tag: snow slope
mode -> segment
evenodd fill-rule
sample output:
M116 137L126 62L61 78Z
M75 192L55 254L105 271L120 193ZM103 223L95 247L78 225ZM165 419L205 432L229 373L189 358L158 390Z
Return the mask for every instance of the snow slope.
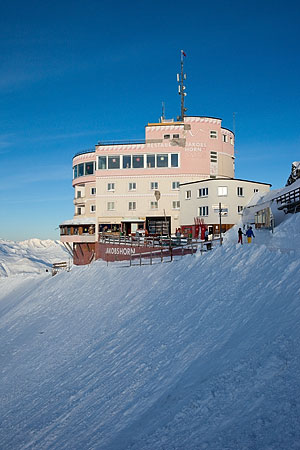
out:
M227 233L224 245L202 255L188 256L172 263L149 266L125 268L97 261L90 266L77 267L52 277L44 273L38 277L0 278L0 341L1 345L0 414L2 425L0 432L0 449L56 449L155 450L184 449L241 450L248 449L281 450L300 449L300 330L299 326L300 300L300 214L292 217L275 230L274 235L257 232L254 244L237 246L236 229Z
M0 239L0 277L7 276L22 275L35 274L39 274L50 268L53 262L68 261L70 256L59 241L32 239L20 242L8 241Z

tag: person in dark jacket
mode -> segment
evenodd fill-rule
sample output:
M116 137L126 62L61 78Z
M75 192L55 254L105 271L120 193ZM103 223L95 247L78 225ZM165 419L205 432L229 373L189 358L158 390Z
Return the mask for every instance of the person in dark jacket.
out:
M252 237L255 238L251 225L250 227L247 231L246 234L248 243L251 243L252 241Z
M243 243L243 236L244 234L241 228L239 228L238 233L238 243L244 244Z

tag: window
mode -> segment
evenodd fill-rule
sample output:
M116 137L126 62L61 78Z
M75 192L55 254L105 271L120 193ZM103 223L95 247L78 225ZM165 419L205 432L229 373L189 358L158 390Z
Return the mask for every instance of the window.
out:
M83 164L79 164L78 167L78 176L83 176L84 174L84 164L82 163Z
M95 212L96 210L96 205L91 205L90 208L90 212Z
M173 134L173 139L179 139L179 134Z
M228 188L224 186L219 186L218 189L218 196L227 196Z
M76 215L81 215L82 213L82 208L80 207L78 207L76 211Z
M130 182L129 185L129 191L136 190L136 182Z
M170 134L166 134L165 136L164 134L164 139L170 139Z
M158 209L158 202L156 201L151 201L150 204L150 208L153 209Z
M242 213L244 207L242 206L238 206L238 213L242 214L240 213Z
M233 137L230 137L230 144L234 145L232 144L234 144Z
M254 192L255 193L259 192L259 189L256 189L255 187Z
M143 168L144 166L144 155L133 155L132 159L133 161L133 168Z
M217 139L218 136L217 131L213 130L211 130L210 133L210 138L215 139Z
M128 207L129 210L136 210L136 202L129 202Z
M107 210L110 211L114 210L115 208L115 202L108 202L107 205Z
M124 169L129 168L131 168L131 155L123 155L123 167Z
M108 183L107 186L107 190L110 191L114 191L115 189L115 183Z
M150 185L150 189L153 190L158 190L158 186L159 186L158 182L151 182Z
M108 169L119 169L120 167L120 156L108 156Z
M171 167L179 167L178 158L178 154L171 154Z
M237 187L237 194L238 196L242 196L243 198L244 194L244 188L242 187Z
M208 188L202 188L198 190L198 197L207 197L208 195Z
M217 152L213 151L211 151L210 154L210 161L216 163L217 163L217 156L218 158Z
M93 188L92 187L90 191L91 195L96 195L96 188L94 187Z
M225 134L223 134L223 142L226 143L228 142L228 136Z
M85 175L90 175L94 173L94 162L88 162L90 163L85 163Z
M198 216L208 216L208 206L201 206L203 207L198 207Z
M192 194L191 190L189 190L185 192L185 198L187 199L191 199L192 195Z
M172 190L178 190L180 187L180 182L178 181L173 181L172 184Z
M77 178L78 174L78 169L77 165L75 166L74 167L74 178Z
M107 168L106 157L107 156L99 156L98 159L98 169L101 170L105 170Z
M172 209L180 209L180 201L173 201L172 204Z
M157 167L168 167L168 154L158 154L157 157Z
M155 166L155 155L147 155L147 167L150 168L154 168Z
M82 196L82 192L81 191L77 191L77 197L75 198L81 198Z

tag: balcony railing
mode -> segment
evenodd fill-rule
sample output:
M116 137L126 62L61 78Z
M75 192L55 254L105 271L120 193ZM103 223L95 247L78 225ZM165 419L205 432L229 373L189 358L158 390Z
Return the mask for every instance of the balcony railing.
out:
M97 145L99 146L118 145L122 145L141 144L145 144L145 140L141 139L137 140L117 140L99 141Z
M91 148L93 149L87 149L77 152L73 157L73 159L77 156L88 153L95 153L95 148Z

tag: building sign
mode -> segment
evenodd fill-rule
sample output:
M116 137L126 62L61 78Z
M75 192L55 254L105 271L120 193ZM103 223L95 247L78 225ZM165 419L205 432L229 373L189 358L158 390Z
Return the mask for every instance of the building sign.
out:
M228 216L228 206L226 205L221 205L221 216ZM213 209L215 213L219 214L220 210L219 209L219 205L212 205L212 209Z
M106 248L105 254L122 255L126 255L135 254L136 249L131 247L110 247Z

